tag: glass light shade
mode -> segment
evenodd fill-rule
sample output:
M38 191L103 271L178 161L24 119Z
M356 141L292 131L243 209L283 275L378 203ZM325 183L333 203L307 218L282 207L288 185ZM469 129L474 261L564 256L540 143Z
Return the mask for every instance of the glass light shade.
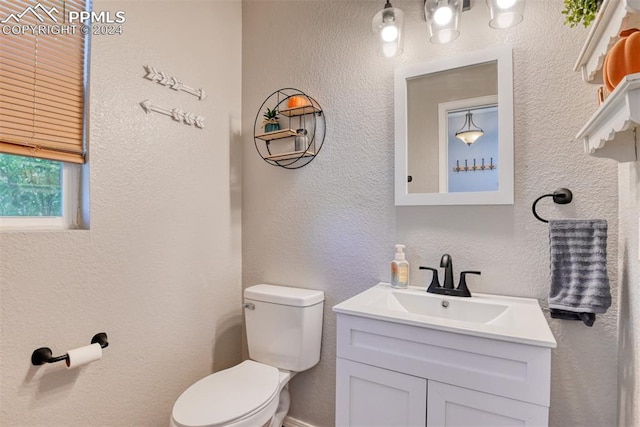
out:
M425 14L430 36L430 41L435 44L440 44L447 43L455 39L459 36L460 32L458 28L459 24L459 19L462 9L462 0L426 0L425 5Z
M465 116L465 121L462 127L455 134L455 136L469 146L482 136L484 135L484 131L475 124L472 119L472 115L471 111L468 111Z
M469 131L464 131L456 133L456 137L461 140L466 144L470 146L472 144L478 139L485 134L482 130L471 130Z
M372 21L372 29L378 36L378 55L386 57L391 57L399 55L403 52L404 26L404 14L402 10L392 7L389 3L375 15Z
M495 29L506 29L514 26L520 23L523 19L525 0L487 0L490 13L490 17L489 26Z

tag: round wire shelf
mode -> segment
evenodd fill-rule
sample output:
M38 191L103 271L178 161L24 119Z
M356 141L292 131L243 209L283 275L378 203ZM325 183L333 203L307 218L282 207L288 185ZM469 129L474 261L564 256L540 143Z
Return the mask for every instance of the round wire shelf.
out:
M326 127L325 117L322 108L316 100L298 89L292 88L284 88L276 91L267 97L260 107L256 116L254 124L254 143L257 151L264 161L272 165L288 169L297 169L307 165L316 157L324 142ZM274 110L278 115L273 117Z

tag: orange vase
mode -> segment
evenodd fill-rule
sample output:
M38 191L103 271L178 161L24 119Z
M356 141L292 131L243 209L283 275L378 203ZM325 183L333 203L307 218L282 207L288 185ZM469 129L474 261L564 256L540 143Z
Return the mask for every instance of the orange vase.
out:
M627 75L640 72L640 29L632 28L623 31L619 34L621 38L615 43L606 56L603 68L603 79L606 87L609 92L613 91L623 78Z
M287 106L289 109L307 106L309 103L306 98L305 96L296 95L289 97Z

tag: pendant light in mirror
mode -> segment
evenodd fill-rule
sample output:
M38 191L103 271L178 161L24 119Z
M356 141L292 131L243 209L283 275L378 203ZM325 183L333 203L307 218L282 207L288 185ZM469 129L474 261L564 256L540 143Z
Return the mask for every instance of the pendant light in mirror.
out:
M465 116L465 122L461 128L455 133L455 136L469 146L478 140L482 136L484 135L484 131L480 128L473 122L472 115L471 111L468 111Z

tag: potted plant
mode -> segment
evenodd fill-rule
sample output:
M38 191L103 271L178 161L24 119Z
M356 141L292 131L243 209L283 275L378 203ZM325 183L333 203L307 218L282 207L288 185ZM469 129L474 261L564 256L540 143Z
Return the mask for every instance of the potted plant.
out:
M581 23L587 28L595 18L598 11L603 0L564 0L564 9L561 13L566 16L564 24L573 27Z
M263 116L264 117L263 126L266 133L271 132L279 130L280 126L278 120L278 110L277 106L273 109L267 109Z

